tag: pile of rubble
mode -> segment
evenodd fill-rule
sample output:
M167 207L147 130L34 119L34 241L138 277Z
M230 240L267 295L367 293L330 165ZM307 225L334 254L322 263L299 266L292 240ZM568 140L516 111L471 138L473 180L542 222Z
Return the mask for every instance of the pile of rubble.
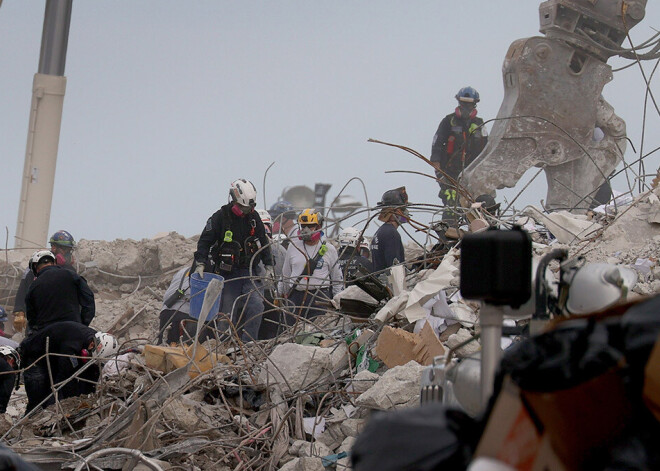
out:
M4 442L31 462L49 464L52 469L81 469L87 461L102 469L261 469L316 470L350 467L350 448L374 411L405 409L419 405L421 371L439 355L470 356L479 350L479 305L461 298L459 291L460 246L449 249L433 267L406 271L402 266L392 270L387 282L392 296L380 302L370 317L343 312L341 298L364 299L365 293L352 286L333 300L334 309L310 322L300 323L275 338L244 344L235 338L222 342L212 339L201 345L157 346L158 321L163 295L176 270L191 263L197 240L171 233L143 241L121 240L110 242L81 240L76 251L78 270L88 281L96 297L97 313L91 327L118 335L124 353L104 366L102 382L94 396L69 399L28 420L21 419L25 401L22 389L13 398L2 430ZM533 234L535 255L540 256L557 247L565 247L571 256L583 255L587 260L628 265L640 273L632 297L660 293L660 270L656 258L660 248L660 191L655 190L618 209L617 216L603 214L589 219L561 213L546 215L531 207L516 216L516 221ZM3 265L3 296L8 300L22 272L17 263ZM425 252L410 244L406 256Z

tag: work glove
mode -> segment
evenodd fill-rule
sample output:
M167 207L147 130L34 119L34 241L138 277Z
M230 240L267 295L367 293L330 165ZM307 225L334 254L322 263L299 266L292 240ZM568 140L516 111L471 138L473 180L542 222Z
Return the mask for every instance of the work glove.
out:
M271 265L266 265L265 268L265 278L270 281L274 280L275 276L274 271L274 267Z
M26 316L25 318L25 313L21 311L17 311L19 312L14 312L13 324L13 328L15 332L22 332L26 329L27 323Z
M195 269L195 273L197 273L202 280L204 277L204 268L205 268L203 264L197 264L196 268Z

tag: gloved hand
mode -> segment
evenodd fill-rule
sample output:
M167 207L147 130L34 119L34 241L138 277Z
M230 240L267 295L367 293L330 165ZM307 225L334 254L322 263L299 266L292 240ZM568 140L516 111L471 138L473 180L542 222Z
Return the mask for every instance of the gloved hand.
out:
M15 332L23 332L26 328L27 324L27 320L25 316L25 313L21 311L16 311L18 312L14 312L13 324L13 328Z
M265 265L265 278L268 280L274 280L275 276L274 271L274 267L271 265Z
M197 273L202 280L204 277L204 268L205 268L203 264L198 264L195 269L195 273Z

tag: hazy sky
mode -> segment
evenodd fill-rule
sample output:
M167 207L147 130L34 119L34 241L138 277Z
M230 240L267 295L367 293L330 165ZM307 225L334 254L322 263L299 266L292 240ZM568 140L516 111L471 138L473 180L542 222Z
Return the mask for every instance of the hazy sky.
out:
M66 66L67 85L49 233L66 228L78 239L144 238L171 229L187 236L200 233L207 218L227 200L228 184L241 176L256 183L261 207L263 173L271 162L276 162L268 174L266 198L269 207L286 186L331 182L330 200L353 175L364 180L372 206L386 189L406 184L411 202L438 203L436 182L416 175L384 173L390 170L409 170L431 173L430 167L401 150L366 142L370 138L406 145L430 157L431 140L440 120L456 106L454 96L460 87L470 84L481 93L480 115L486 119L496 117L503 95L501 65L509 44L517 39L538 35L538 0L413 1L274 1L74 0ZM2 163L0 221L9 232L9 247L13 246L26 144L32 80L38 66L45 0L4 0L0 9L0 136ZM637 66L616 73L603 94L628 124L628 136L640 152L645 85ZM660 7L657 1L649 1L645 20L633 30L633 39L639 43L660 28ZM657 113L649 108L644 152L660 145ZM539 177L516 207L545 198L545 177ZM646 158L647 172L653 174L660 164L660 155ZM362 187L354 181L346 191L364 202ZM628 62L615 57L608 63L616 68ZM629 145L626 160L637 159ZM646 62L647 77L655 64ZM624 179L615 189L625 190Z

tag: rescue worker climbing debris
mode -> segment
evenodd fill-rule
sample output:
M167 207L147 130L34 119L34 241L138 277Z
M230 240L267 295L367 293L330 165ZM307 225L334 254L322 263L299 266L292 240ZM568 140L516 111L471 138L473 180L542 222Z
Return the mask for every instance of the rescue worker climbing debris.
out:
M63 230L59 230L52 235L49 240L50 250L55 256L55 261L58 266L62 266L75 272L75 259L73 254L76 244L72 235L67 231ZM16 294L13 305L13 327L15 332L22 332L26 329L27 322L25 318L25 297L30 286L36 277L29 266L28 266L23 275Z
M257 339L263 310L263 299L258 291L261 281L255 278L259 262L263 263L265 271L265 278L272 279L274 275L273 262L268 238L259 214L255 211L257 194L255 186L247 179L238 179L231 183L229 191L229 202L223 206L209 218L200 236L194 256L195 262L195 272L203 278L205 263L213 245L217 244L212 254L216 272L224 278L224 286L222 294L220 311L230 318L242 340L249 341ZM244 305L239 309L235 302L240 295L244 301Z
M404 247L400 235L397 230L400 225L408 221L409 216L406 206L408 202L408 196L405 187L401 187L396 189L386 191L383 195L381 201L376 204L382 208L378 217L379 221L384 222L374 235L371 242L371 251L374 271L378 272L405 261Z
M301 229L299 237L292 240L287 250L282 273L282 281L279 286L279 293L299 309L294 310L294 316L288 316L286 320L288 324L294 323L298 317L311 318L323 313L324 309L321 304L328 301L343 289L343 280L338 261L338 255L336 249L324 240L322 231L323 217L321 213L315 209L307 208L299 214L298 221Z
M455 97L459 103L454 112L443 118L433 138L431 160L439 165L439 170L435 170L440 188L439 196L447 208L456 207L458 200L458 189L454 183L462 172L479 154L484 149L488 139L487 131L483 124L483 119L477 116L477 104L480 100L479 94L474 88L467 86L459 90ZM453 211L444 211L442 220L454 222L457 218Z

